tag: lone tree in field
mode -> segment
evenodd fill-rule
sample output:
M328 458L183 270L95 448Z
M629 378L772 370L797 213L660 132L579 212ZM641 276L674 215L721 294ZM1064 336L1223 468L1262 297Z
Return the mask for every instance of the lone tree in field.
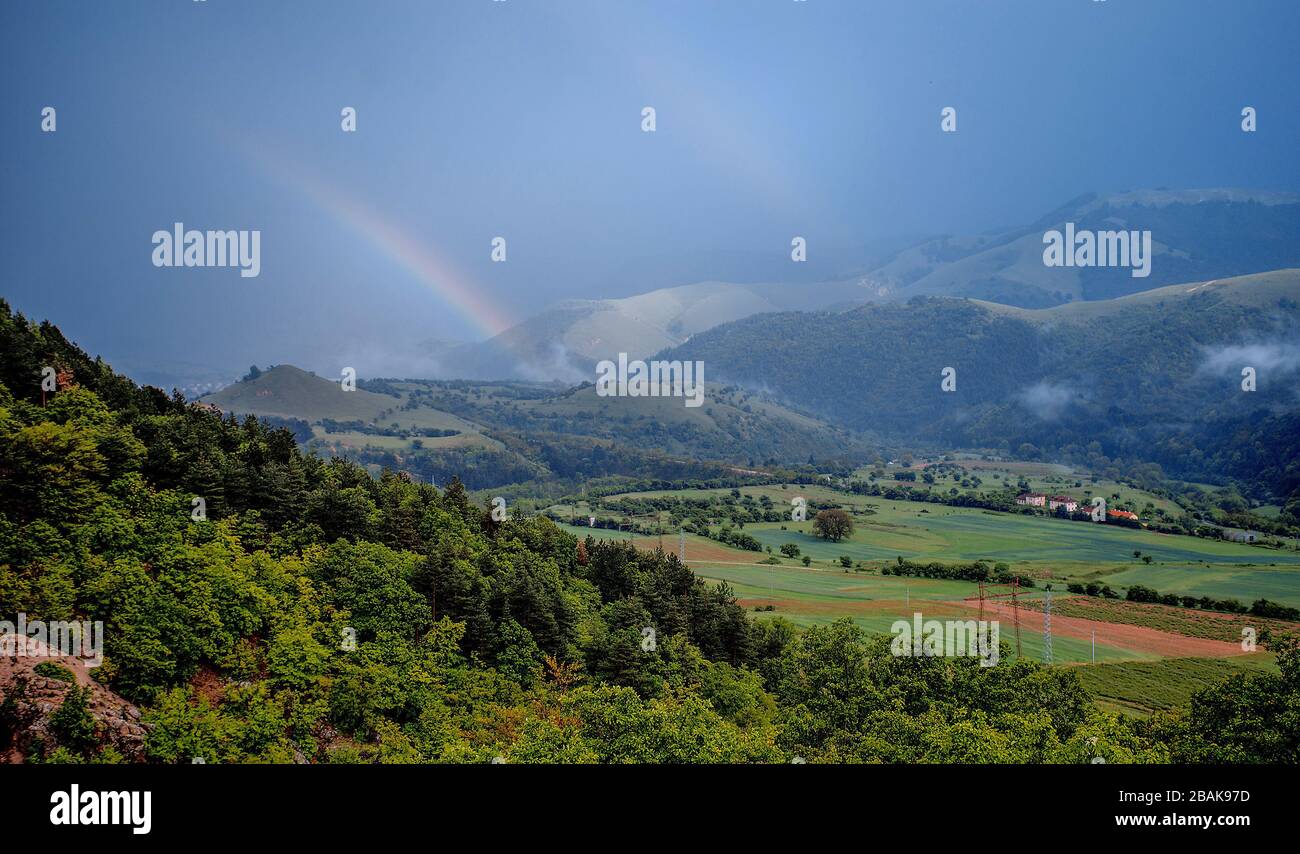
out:
M848 513L840 509L826 509L818 512L813 522L813 527L816 535L822 538L837 542L852 534L853 528L853 522Z

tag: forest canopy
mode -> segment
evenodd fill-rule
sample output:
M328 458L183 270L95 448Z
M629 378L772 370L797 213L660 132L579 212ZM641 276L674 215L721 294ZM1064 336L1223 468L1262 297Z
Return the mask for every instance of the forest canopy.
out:
M57 721L40 740L25 737L18 684L0 701L0 740L32 762L296 762L734 762L1089 762L1293 762L1300 758L1300 657L1294 645L1277 644L1280 674L1241 675L1197 694L1190 708L1134 722L1097 709L1073 672L1003 655L1001 665L983 669L974 659L893 657L886 637L872 636L848 619L802 631L783 619L752 620L726 584L710 585L669 553L573 536L542 516L498 521L454 479L442 490L388 470L376 478L354 463L303 454L289 430L228 418L128 380L71 344L50 324L33 324L0 302L0 618L104 621L104 660L93 678L142 710L145 734L135 755L109 747L80 690L70 690ZM41 387L47 365L59 377L55 390Z

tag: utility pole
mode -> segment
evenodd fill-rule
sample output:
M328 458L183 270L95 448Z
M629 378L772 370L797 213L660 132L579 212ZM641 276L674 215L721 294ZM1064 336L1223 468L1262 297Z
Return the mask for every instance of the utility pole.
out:
M1091 633L1091 660L1095 665L1095 627Z
M1051 632L1051 609L1052 599L1050 588L1045 591L1044 606L1043 641L1044 646L1043 653L1043 661L1050 665L1053 661L1052 637Z
M1011 600L1013 611L1013 616L1016 634L1016 656L1018 661L1022 657L1018 600L1019 577L1016 577L1012 584Z

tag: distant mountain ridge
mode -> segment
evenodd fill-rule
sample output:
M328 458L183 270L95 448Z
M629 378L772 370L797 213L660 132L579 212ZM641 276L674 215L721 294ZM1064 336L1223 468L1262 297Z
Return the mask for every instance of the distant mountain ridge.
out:
M693 335L726 322L761 313L843 303L857 304L866 296L857 280L812 284L736 284L721 282L705 282L663 289L620 299L567 301L537 315L484 342L461 345L438 354L450 377L470 379L517 378L538 381L580 382L594 378L594 365L602 359L616 359L621 352L637 358L683 343Z
M933 237L893 253L885 261L847 278L819 283L745 284L711 281L660 289L621 299L567 301L524 321L488 341L441 348L435 353L447 378L581 381L592 378L595 362L625 352L635 359L677 346L718 325L764 313L795 310L846 311L867 302L901 302L916 296L956 296L1027 308L1045 308L1070 302L1110 299L1169 285L1300 267L1300 195L1235 189L1149 189L1106 194L1089 193L1071 200L1027 225L987 234ZM1150 277L1136 278L1124 267L1045 267L1043 260L1043 233L1071 222L1080 230L1150 230L1153 250Z
M865 277L877 298L904 300L914 296L962 296L1030 308L1043 308L1074 300L1110 299L1170 284L1250 274L1300 266L1300 195L1230 189L1150 190L1080 196L1025 227L985 235L935 238L904 250ZM1063 227L1069 221L1079 230L1150 230L1154 246L1151 273L1148 278L1134 278L1126 267L1047 267L1043 262L1043 233Z
M867 451L860 438L745 391L709 384L702 407L686 407L680 397L600 397L590 382L570 387L532 383L377 379L346 393L339 384L289 365L280 365L200 399L225 413L305 421L311 431L298 439L317 453L350 457L376 468L382 465L443 481L456 474L474 489L545 478L575 479L609 476L680 476L694 468L718 474L733 465L801 464L809 459L862 458ZM453 432L423 433L424 427Z
M1156 461L1189 477L1228 475L1265 483L1284 494L1300 486L1300 401L1295 380L1300 376L1300 270L1292 270L1166 287L1111 300L1027 309L967 299L927 298L906 303L876 304L841 313L791 312L755 316L717 327L662 355L667 358L703 360L714 379L758 389L840 427L941 447L985 447L1034 457L1040 452L1085 458L1088 454ZM955 391L945 393L940 382L944 368L955 369ZM1243 391L1243 370L1254 368L1255 391Z

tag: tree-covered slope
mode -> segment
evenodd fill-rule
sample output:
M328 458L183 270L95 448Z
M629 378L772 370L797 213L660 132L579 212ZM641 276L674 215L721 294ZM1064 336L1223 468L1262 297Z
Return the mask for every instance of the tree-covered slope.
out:
M1085 461L1089 454L1159 463L1188 479L1237 479L1285 497L1299 487L1296 377L1300 369L1300 272L1291 270L1215 282L1173 286L1114 300L1031 311L969 300L930 298L893 305L873 305L842 313L797 312L758 316L710 330L668 354L673 358L702 359L716 378L764 390L839 425L937 445L996 448L1029 456L1064 453ZM1256 391L1242 391L1242 368L1255 368ZM955 369L955 391L943 391L943 369Z
M387 471L376 479L352 462L304 457L288 432L227 418L130 384L71 345L52 326L31 324L0 303L0 351L27 361L5 363L0 392L0 618L103 621L103 660L93 677L135 707L61 687L57 669L39 685L12 668L0 684L0 749L27 762L387 762L725 762L854 761L953 762L1222 761L1298 761L1293 719L1300 669L1293 647L1280 649L1281 674L1239 679L1197 696L1191 712L1136 725L1094 709L1073 673L1020 659L982 668L976 658L895 657L886 638L870 638L848 620L800 633L785 621L751 622L725 585L709 587L671 554L639 552L629 544L580 542L544 518L496 520L454 481L441 491ZM142 746L124 751L95 712L106 704L130 715L141 709ZM39 364L56 367L57 389L41 391ZM63 691L47 726L32 727L33 717Z

